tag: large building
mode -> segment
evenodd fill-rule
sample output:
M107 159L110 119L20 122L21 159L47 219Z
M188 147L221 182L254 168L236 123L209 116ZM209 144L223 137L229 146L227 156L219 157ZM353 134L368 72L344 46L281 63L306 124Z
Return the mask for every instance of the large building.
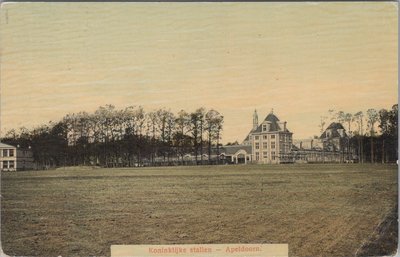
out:
M228 146L221 147L222 158L228 163L232 163L236 164L241 163L273 164L302 162L309 163L329 163L353 161L353 156L348 146L348 137L344 128L340 123L333 123L318 137L311 139L293 141L293 133L288 130L286 121L280 121L278 117L271 111L260 124L258 121L258 115L255 109L253 116L253 121L252 128L246 137L240 145Z
M253 127L245 139L242 144L251 146L251 159L253 163L261 163L265 164L270 163L288 163L293 162L293 158L291 157L292 141L292 134L287 128L287 122L285 121L281 122L278 117L274 114L272 110L259 125L258 122L258 116L257 111L254 112L253 117Z
M35 168L32 151L29 149L22 149L8 144L0 143L0 171L5 171L30 170Z
M333 123L322 133L320 137L315 137L311 139L299 140L293 140L293 133L288 129L286 121L280 121L278 117L274 114L273 110L259 123L257 111L255 110L253 116L253 122L250 131L241 144L233 144L222 146L212 148L209 157L207 148L203 148L203 154L196 157L193 152L186 153L180 160L178 157L169 160L177 164L181 163L185 165L202 164L270 164L293 163L337 163L351 161L355 158L348 146L348 137L344 128L340 123ZM157 162L163 163L161 156Z
M293 155L296 162L319 163L335 163L350 162L357 161L357 157L354 153L349 146L349 138L342 124L336 122L332 122L328 127L321 135L320 137L316 137L312 139L296 140L293 146Z

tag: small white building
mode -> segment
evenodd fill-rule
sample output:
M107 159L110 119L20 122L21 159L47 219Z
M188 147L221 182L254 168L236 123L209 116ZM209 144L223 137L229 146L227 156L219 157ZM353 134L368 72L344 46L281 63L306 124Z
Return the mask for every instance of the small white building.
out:
M33 156L32 150L28 149L24 149L10 145L2 143L0 143L0 171L5 171L30 170L35 168Z

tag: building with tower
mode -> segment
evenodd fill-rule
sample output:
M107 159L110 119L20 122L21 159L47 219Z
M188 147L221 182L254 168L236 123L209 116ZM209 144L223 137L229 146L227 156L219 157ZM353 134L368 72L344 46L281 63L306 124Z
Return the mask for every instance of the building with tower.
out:
M175 160L169 159L176 163L184 163L184 165L193 165L202 163L215 164L271 164L294 163L337 163L346 162L354 160L354 155L350 150L348 143L348 137L344 128L340 123L333 123L324 131L320 137L315 136L309 139L293 140L293 133L288 129L287 122L279 119L272 109L271 111L263 120L259 121L257 110L253 111L252 124L251 129L241 144L231 144L212 148L210 152L205 148L202 155L196 158L195 154L191 152L186 153L180 160L178 156ZM159 158L159 163L163 162L162 158Z
M295 162L306 163L338 163L354 160L354 155L350 150L348 146L348 137L344 128L341 123L333 123L323 132L321 136L311 139L293 141L293 134L287 127L287 121L280 121L278 117L274 114L273 109L260 124L256 109L253 114L253 123L250 131L240 145L224 146L221 149L221 156L226 163L241 164L251 163L264 164L295 163Z
M251 159L253 163L289 163L293 162L293 158L291 157L292 141L292 133L288 130L286 121L280 121L278 117L271 111L259 125L258 120L258 115L255 109L253 116L253 125L252 129L243 141L242 145L251 145Z
M257 111L256 109L253 114L253 123L252 128L248 134L240 145L226 147L222 148L226 150L225 157L229 163L254 163L265 164L292 163L294 160L291 155L292 145L292 135L293 133L288 130L286 121L280 121L278 117L273 112L273 110L269 113L261 123L259 123Z

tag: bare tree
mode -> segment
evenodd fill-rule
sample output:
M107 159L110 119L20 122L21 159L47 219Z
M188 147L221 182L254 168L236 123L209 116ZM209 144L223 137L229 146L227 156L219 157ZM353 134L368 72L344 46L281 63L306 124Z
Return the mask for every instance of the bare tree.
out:
M211 163L211 157L212 153L211 151L213 142L217 139L218 136L219 126L221 122L221 118L222 116L215 110L211 109L206 113L205 117L206 131L208 146L208 162Z
M357 135L358 133L358 150L360 162L362 163L364 162L363 143L363 135L364 137L363 128L363 112L361 111L358 112L353 115L353 116L358 126Z
M328 117L326 116L321 116L320 119L320 126L319 124L320 130L321 135L324 131L326 123L326 121Z
M367 110L368 124L370 133L371 143L371 163L374 163L375 159L374 158L374 143L373 139L375 135L375 131L374 128L375 124L378 120L378 112L374 109L369 109Z
M195 158L196 164L197 166L198 160L199 149L200 147L201 160L202 162L203 156L202 157L203 151L203 138L204 120L205 110L203 107L198 109L194 112L190 114L191 120L191 131L193 139L193 143Z
M175 121L176 128L175 135L175 139L176 145L179 150L178 151L178 155L180 155L182 164L183 164L183 156L185 152L185 148L189 146L189 142L188 138L189 138L188 134L191 129L190 124L191 126L190 117L190 116L186 111L182 110L178 113L178 115Z

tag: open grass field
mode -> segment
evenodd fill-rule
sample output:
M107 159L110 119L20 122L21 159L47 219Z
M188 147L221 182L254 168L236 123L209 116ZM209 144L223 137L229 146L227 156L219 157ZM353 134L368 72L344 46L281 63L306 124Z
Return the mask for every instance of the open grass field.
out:
M392 253L396 247L388 241L397 239L383 235L391 228L393 236L398 236L394 221L388 224L388 217L397 218L397 165L309 165L268 165L139 168L127 169L64 170L6 173L1 174L1 241L4 252L9 255L38 256L69 256L110 255L110 244L157 244L236 243L289 243L289 256L351 256L370 253L369 245L382 254Z

